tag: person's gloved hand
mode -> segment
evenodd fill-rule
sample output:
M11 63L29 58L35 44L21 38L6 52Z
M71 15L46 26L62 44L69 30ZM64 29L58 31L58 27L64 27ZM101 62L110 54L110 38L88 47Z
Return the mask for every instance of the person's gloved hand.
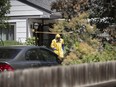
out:
M62 48L64 51L64 44L62 44Z
M53 50L56 50L56 48L53 48Z

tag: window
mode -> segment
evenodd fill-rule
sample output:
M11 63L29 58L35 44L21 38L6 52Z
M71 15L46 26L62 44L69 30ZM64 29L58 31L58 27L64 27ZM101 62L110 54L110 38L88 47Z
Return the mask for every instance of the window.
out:
M42 55L46 61L56 61L56 55L55 57L54 53L50 52L50 51L45 49L41 49L40 51Z
M42 60L43 62L44 59L40 52L41 51L39 51L36 49L30 49L32 50L28 50L26 53L26 57L25 55L26 60L37 60L41 61Z
M29 50L26 52L25 59L28 60L38 60L38 57L36 49L33 49Z
M45 61L57 61L56 58L55 54L48 50L44 49L30 49L32 50L28 50L25 55L25 59L28 60L32 60Z
M9 28L5 29L0 29L0 37L3 41L8 40L14 40L14 36L15 38L14 34L15 24L11 24Z
M16 56L20 51L20 49L8 49L10 48L6 49L2 49L1 47L0 52L0 59L12 59L16 57Z

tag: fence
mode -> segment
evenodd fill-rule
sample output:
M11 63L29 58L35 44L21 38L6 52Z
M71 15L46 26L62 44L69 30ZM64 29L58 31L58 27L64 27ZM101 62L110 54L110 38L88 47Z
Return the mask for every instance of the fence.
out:
M32 69L18 70L14 72L9 72L1 73L0 76L0 87L115 87L116 85L116 62L106 62L102 63L98 63L84 64L68 66L65 66L49 67L34 69Z

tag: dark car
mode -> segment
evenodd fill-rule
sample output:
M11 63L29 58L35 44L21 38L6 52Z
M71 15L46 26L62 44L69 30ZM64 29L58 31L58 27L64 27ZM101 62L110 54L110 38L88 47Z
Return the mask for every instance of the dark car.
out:
M11 46L7 47L4 46L0 47L0 71L12 71L18 69L33 68L47 66L59 65L60 63L60 62L57 55L51 50L46 47L40 46Z

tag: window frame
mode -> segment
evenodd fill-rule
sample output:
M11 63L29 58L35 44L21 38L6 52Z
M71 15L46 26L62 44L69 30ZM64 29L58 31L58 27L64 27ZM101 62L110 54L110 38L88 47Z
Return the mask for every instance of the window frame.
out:
M46 59L45 56L43 56L45 60L45 61L52 62L57 62L57 55L56 55L51 51L47 49L43 48L40 48L41 53L42 52L42 50L44 55L46 51L47 53L51 55L48 56L48 54ZM52 55L52 56L56 58L53 60L46 60L48 57L49 59L53 58L49 56Z
M0 29L0 37L4 42L5 40L16 40L16 34L15 33L16 32L16 23L10 23L9 26L13 26L13 30L11 29L11 27L7 27L7 29ZM11 33L13 36L12 38L10 36ZM12 31L11 30L12 30Z

